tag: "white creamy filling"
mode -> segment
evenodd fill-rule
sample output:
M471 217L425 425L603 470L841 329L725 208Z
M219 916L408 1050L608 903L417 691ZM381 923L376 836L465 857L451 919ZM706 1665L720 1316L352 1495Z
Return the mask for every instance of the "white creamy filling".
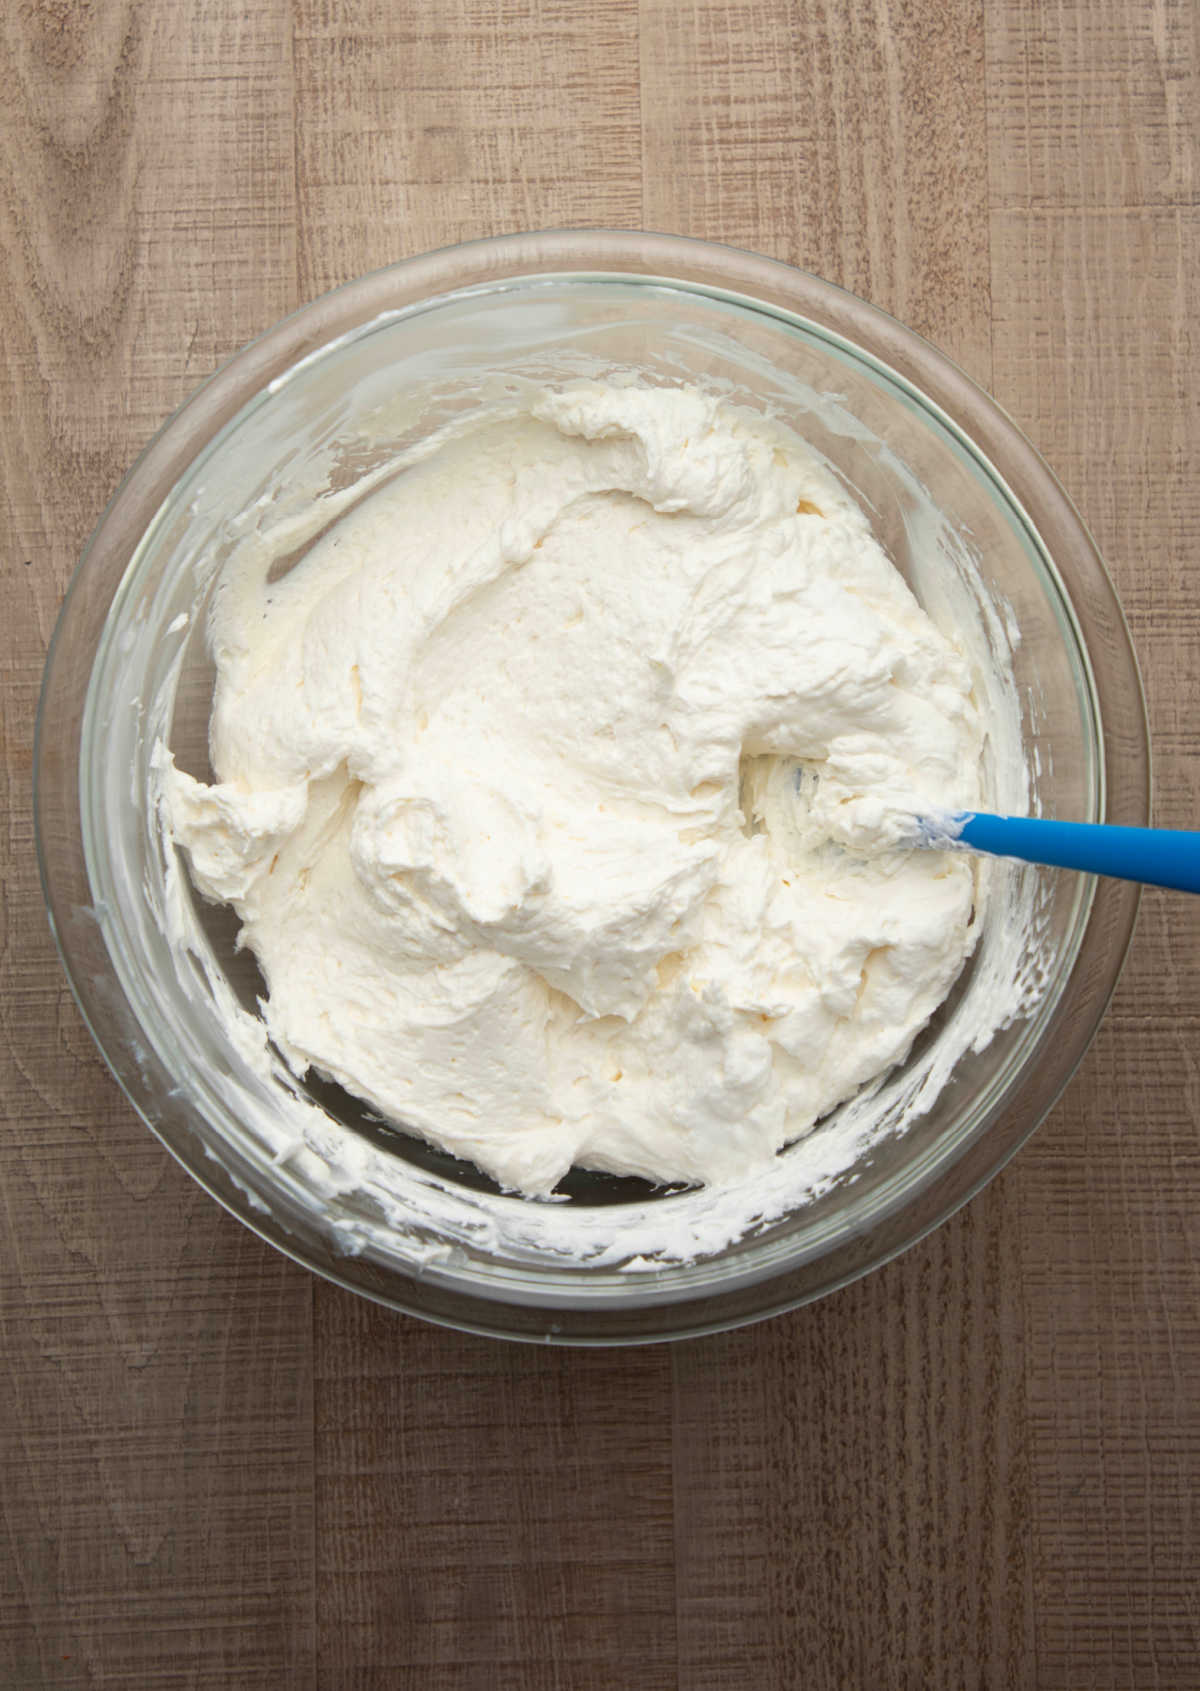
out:
M210 730L215 786L163 767L164 812L202 894L234 905L269 988L263 1015L296 1073L314 1068L517 1192L547 1195L573 1163L665 1181L722 1182L745 1176L904 1054L948 991L974 942L974 868L967 857L904 845L906 817L979 804L982 731L966 659L926 616L843 490L788 430L694 390L584 380L541 393L521 416L482 417L349 510L277 581L266 548L244 544L218 580L208 631L218 675Z

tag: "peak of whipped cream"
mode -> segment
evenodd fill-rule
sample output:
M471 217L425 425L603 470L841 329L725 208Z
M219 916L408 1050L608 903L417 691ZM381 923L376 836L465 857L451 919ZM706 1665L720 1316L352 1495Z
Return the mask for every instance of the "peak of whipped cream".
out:
M966 659L925 615L845 491L788 429L693 389L582 379L536 393L525 410L458 429L336 520L279 580L269 545L247 539L225 564L213 599L208 633L217 673L211 728L211 786L159 759L163 817L204 896L234 905L269 988L263 1011L272 1037L298 1075L311 1068L520 1193L547 1196L573 1163L673 1183L742 1178L897 1060L947 993L974 941L975 867L961 855L907 849L903 818L979 804L982 731Z

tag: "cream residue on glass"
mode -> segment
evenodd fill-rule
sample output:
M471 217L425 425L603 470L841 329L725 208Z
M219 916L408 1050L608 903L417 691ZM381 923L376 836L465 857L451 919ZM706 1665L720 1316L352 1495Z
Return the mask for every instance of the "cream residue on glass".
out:
M698 390L619 379L571 381L449 433L346 512L278 580L274 549L247 538L224 565L211 602L208 633L217 676L211 723L212 786L176 769L164 745L156 753L164 829L185 851L197 889L234 907L266 981L265 1026L295 1074L326 1074L389 1118L477 1165L514 1193L547 1196L572 1165L719 1188L777 1168L779 1150L899 1062L949 991L977 939L978 870L968 855L905 845L906 818L980 804L984 731L969 657L931 621L879 546L862 511L790 429Z

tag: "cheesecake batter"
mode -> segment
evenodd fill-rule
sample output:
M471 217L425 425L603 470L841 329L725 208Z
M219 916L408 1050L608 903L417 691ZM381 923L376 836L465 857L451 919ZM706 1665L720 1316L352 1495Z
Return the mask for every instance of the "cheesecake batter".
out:
M285 574L252 544L234 553L217 584L208 628L217 677L211 726L211 786L161 761L163 816L204 896L234 905L269 988L263 1016L291 1067L331 1076L385 1115L483 1168L510 1191L548 1196L572 1163L667 1182L720 1183L748 1175L898 1060L949 990L975 940L975 865L963 854L909 849L906 817L979 805L982 728L966 658L926 616L873 537L864 514L792 432L697 390L615 380L571 382L452 432L334 522Z

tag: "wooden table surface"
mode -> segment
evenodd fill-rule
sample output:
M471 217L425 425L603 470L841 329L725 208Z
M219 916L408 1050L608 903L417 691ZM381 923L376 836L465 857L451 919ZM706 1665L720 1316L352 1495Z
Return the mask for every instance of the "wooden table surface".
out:
M1034 1142L964 1213L890 1267L814 1307L726 1337L623 1353L549 1352L459 1336L389 1314L309 1277L217 1209L131 1116L83 1030L49 941L33 861L29 766L42 656L74 560L125 467L170 410L230 352L302 301L372 266L469 236L555 224L639 226L712 237L797 262L873 300L936 340L1005 405L1047 456L1093 528L1117 581L1145 672L1155 745L1157 821L1200 825L1198 18L1196 0L98 0L9 0L0 21L0 622L3 737L0 1232L0 1686L337 1691L790 1691L799 1687L1200 1688L1200 1158L1200 900L1149 893L1118 997L1082 1070Z

